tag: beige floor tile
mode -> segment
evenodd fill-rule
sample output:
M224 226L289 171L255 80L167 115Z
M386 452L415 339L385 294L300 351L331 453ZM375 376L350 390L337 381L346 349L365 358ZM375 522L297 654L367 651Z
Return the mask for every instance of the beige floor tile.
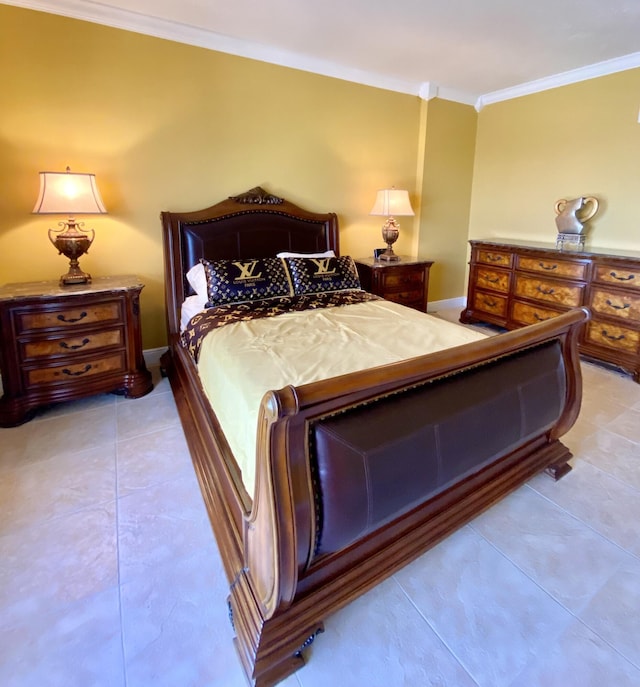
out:
M606 429L601 429L589 436L589 442L585 444L580 454L580 458L584 459L600 469L627 483L640 491L640 445Z
M150 394L138 399L128 399L116 404L117 414L117 436L119 441L132 438L136 436L153 432L180 423L172 392L168 391L164 393Z
M0 536L0 605L0 630L24 624L25 619L31 618L35 622L38 617L62 611L67 605L117 585L116 503L112 502L93 508L88 508Z
M607 428L611 431L624 437L635 443L640 454L640 410L628 409L608 423Z
M527 668L513 682L509 687L603 687L607 686L626 687L637 687L640 683L640 670L629 662L606 642L578 621L574 621L551 649L543 655L537 656Z
M548 650L573 617L512 563L468 526L454 534L416 561L397 573L395 577L434 630L480 687L506 687L524 668L534 655Z
M53 416L49 419L43 417L39 422L33 421L12 429L0 429L0 472L5 469L11 469L51 458L56 456L74 453L114 443L116 436L116 428L115 403L109 406Z
M574 470L557 482L548 481L545 475L538 475L529 482L531 487L578 518L606 538L635 555L640 555L640 529L637 525L640 520L640 501L637 490L585 461L579 461Z
M31 621L10 630L0 631L0 680L4 687L126 687L120 625L119 596L117 586L111 588L82 600L48 616L39 614L32 617Z
M182 428L178 423L169 427L121 441L117 443L118 485L118 495L122 496L168 480L174 479L186 473L193 474L192 462Z
M153 567L143 575L132 578L122 586L122 606L124 645L127 674L127 687L202 687L206 686L245 687L246 683L243 672L232 643L233 633L228 617L226 601L228 587L222 566L212 544L186 558L177 558Z
M48 459L7 470L0 481L0 501L4 515L0 520L0 535L9 533L27 525L41 523L80 509L115 500L116 474L115 444L108 444L77 453L61 454Z
M593 599L586 609L579 614L581 620L597 634L612 645L639 669L640 665L640 560L629 557L612 576Z
M439 685L455 685L459 687L475 687L475 683L450 652L442 641L424 620L395 580L389 579L326 620L324 633L318 636L309 651L310 661L297 674L302 687L324 687L328 685L339 685L343 687L390 687L429 687Z
M119 572L121 582L126 582L135 577L150 573L154 567L176 558L186 557L199 549L212 547L214 541L212 531L195 475L192 473L177 479L150 486L118 499Z
M618 547L528 487L523 487L471 522L471 527L495 546L542 588L546 590L565 607L574 612L584 607L628 555Z

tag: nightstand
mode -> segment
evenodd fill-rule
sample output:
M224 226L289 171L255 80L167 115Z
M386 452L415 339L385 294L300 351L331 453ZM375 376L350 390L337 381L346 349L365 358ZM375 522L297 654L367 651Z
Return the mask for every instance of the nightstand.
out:
M57 281L8 284L0 288L0 370L4 394L0 400L0 427L8 427L18 425L30 419L39 406L106 392L115 392L133 398L146 394L154 388L143 358L139 314L139 298L143 284L134 276L95 278L91 284L60 286Z
M379 261L372 258L360 258L355 261L361 284L363 289L388 300L402 304L424 312L427 311L429 271L433 261L422 260L414 257L400 256L401 260L392 262Z

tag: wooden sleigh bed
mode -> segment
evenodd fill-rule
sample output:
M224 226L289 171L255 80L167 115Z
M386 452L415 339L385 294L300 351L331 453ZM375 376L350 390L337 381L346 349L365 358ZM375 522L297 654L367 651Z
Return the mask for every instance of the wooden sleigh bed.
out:
M169 347L161 362L171 384L230 586L228 603L237 651L250 684L263 687L276 684L304 664L303 651L323 628L324 619L399 569L542 469L557 479L568 471L569 450L558 440L575 422L581 401L581 380L576 341L587 311L579 309L542 323L447 350L296 387L290 386L265 394L260 410L257 431L255 490L248 493L217 418L203 392L195 362L181 341L180 306L191 291L185 273L201 259L249 259L275 256L280 250L308 253L340 248L336 214L312 213L257 189L200 211L183 213L162 212ZM365 446L372 426L385 428L381 446ZM354 454L358 465L377 460L378 469L364 478L353 467Z

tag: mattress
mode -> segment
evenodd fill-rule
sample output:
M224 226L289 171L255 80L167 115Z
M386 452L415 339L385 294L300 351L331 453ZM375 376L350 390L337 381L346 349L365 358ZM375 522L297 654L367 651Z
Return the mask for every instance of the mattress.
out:
M297 386L364 369L393 363L482 339L484 334L385 300L376 300L340 307L284 313L274 317L234 322L209 332L201 342L198 365L202 384L240 469L245 487L251 496L254 490L257 425L259 407L265 392L291 385Z

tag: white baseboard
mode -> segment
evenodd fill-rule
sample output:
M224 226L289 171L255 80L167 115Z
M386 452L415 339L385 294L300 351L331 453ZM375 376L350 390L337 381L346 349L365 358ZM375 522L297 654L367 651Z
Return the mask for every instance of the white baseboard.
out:
M459 308L462 311L466 305L466 297L460 297L428 302L427 312L437 312L438 310Z
M165 347L150 349L143 350L143 354L145 362L148 367L159 366L160 362L160 358L164 353L167 349L166 345Z

